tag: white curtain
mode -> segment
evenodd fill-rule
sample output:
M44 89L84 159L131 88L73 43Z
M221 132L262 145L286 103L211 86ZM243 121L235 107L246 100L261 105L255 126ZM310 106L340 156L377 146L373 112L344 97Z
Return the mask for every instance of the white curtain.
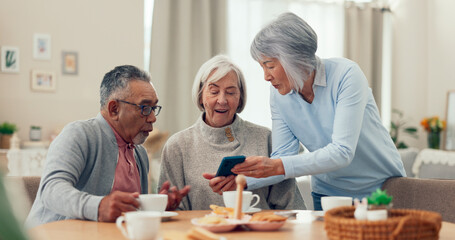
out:
M225 52L226 47L226 0L155 0L154 6L150 58L150 70L152 77L152 81L158 93L159 103L163 108L157 120L156 125L160 130L168 131L172 134L188 127L194 123L200 112L193 103L191 97L191 91L194 77L202 63L219 53Z
M264 80L262 70L257 62L252 59L250 55L250 46L253 39L258 32L269 22L273 20L282 13L287 12L293 12L309 23L316 32L318 36L318 50L316 54L320 57L324 58L331 57L341 57L343 52L343 6L342 1L330 1L274 0L228 0L228 54L240 67L244 73L247 84L247 91L248 97L246 106L244 110L240 115L245 119L264 126L271 127L271 117L269 103L269 88L270 84Z
M345 37L344 56L358 63L368 80L378 107L381 112L381 107L383 64L383 8L378 7L375 3L362 3L346 2L345 7Z

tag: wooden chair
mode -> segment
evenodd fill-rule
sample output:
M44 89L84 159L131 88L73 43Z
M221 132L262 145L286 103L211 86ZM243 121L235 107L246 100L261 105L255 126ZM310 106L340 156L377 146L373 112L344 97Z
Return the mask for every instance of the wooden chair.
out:
M442 216L443 221L446 221L455 223L455 180L431 179L422 179L402 177L393 177L395 178L390 178L383 184L382 189L387 191L389 195L393 196L393 208L408 209L417 209L433 211L440 213Z

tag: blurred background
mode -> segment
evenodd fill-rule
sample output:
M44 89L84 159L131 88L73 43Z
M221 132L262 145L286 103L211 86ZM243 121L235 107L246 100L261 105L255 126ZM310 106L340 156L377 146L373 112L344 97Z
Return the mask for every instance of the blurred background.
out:
M293 12L308 22L318 34L318 56L322 58L344 57L357 61L367 77L384 124L399 148L409 147L400 152L408 177L454 178L455 152L433 150L428 147L455 151L455 78L452 65L455 61L455 30L453 26L455 1L451 0L235 0L81 0L77 1L57 0L0 0L0 174L8 175L4 183L19 222L23 222L35 197L49 144L65 125L73 121L95 117L99 111L99 87L105 73L119 65L131 64L150 72L163 109L158 117L154 130L144 144L151 160L150 192L154 192L159 173L161 148L170 135L191 126L201 114L191 99L191 89L194 77L201 64L216 54L227 54L242 69L246 77L248 98L245 109L241 114L244 119L271 128L269 101L269 83L264 81L262 69L250 56L249 50L252 39L263 26L284 12ZM304 176L297 179L299 188L306 202L311 203L310 177ZM424 170L427 164L431 170Z
M242 118L271 128L268 94L270 85L263 80L262 69L249 55L249 46L256 33L268 22L284 12L291 11L305 19L317 32L319 40L318 55L323 58L334 57L347 57L359 63L369 80L385 126L390 129L390 122L396 120L395 109L402 113L402 120L408 125L417 129L416 138L403 134L399 137L410 147L427 148L427 135L420 123L423 118L436 115L441 119L447 119L447 91L455 89L455 81L451 62L455 62L455 37L454 18L455 0L401 0L379 1L291 0L130 0L65 1L57 0L0 0L0 45L3 49L17 52L16 65L0 70L0 123L7 122L16 124L20 147L30 144L32 125L41 129L39 141L48 142L69 122L93 117L99 112L99 86L104 74L118 65L129 64L140 67L150 72L163 108L155 126L160 131L172 134L192 125L200 113L191 100L191 87L194 76L202 63L218 53L228 54L243 70L247 78L248 100ZM36 71L53 76L51 86L33 87L32 83L38 79ZM44 37L45 56L36 56L37 38ZM74 54L68 63L67 53Z

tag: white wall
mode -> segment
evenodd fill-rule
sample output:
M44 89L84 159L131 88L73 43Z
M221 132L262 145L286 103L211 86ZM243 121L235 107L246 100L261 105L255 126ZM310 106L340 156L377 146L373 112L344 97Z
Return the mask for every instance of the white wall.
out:
M431 0L429 6L428 41L428 59L429 59L427 84L428 94L428 99L426 107L428 116L434 115L438 115L446 119L447 115L447 91L451 90L455 90L455 27L454 25L455 19L454 11L455 7L455 1L451 0Z
M55 128L60 128L72 121L94 117L99 111L99 87L104 74L118 65L129 64L143 68L143 0L124 1L120 0L98 0L94 1L86 0L71 1L49 0L0 0L0 45L17 46L20 50L20 70L19 74L4 73L0 72L0 122L7 121L16 123L19 128L19 137L23 140L28 140L29 129L31 125L43 126L43 137L46 141ZM54 93L32 92L30 86L30 75L31 69L55 71L57 78L57 89ZM52 48L51 60L47 61L33 59L32 42L34 33L51 34ZM78 76L62 75L61 68L61 50L77 51L79 55L79 72Z
M409 121L409 125L419 128L419 139L402 137L408 145L420 148L426 147L426 133L420 125L421 119L435 115L445 119L446 109L446 95L448 90L455 89L455 80L451 69L455 59L455 29L453 25L455 17L452 11L455 7L455 1L447 0L393 0L391 5L394 30L393 47L392 102L392 107L399 109L404 112L405 116Z

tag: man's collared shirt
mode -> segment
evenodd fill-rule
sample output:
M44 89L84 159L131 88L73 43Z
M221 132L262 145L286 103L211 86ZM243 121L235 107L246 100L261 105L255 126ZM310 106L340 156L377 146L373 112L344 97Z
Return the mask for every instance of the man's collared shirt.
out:
M123 139L111 125L111 127L114 132L118 145L119 154L115 174L113 186L111 192L115 191L130 192L141 192L140 179L138 170L134 156L134 145L126 142Z

